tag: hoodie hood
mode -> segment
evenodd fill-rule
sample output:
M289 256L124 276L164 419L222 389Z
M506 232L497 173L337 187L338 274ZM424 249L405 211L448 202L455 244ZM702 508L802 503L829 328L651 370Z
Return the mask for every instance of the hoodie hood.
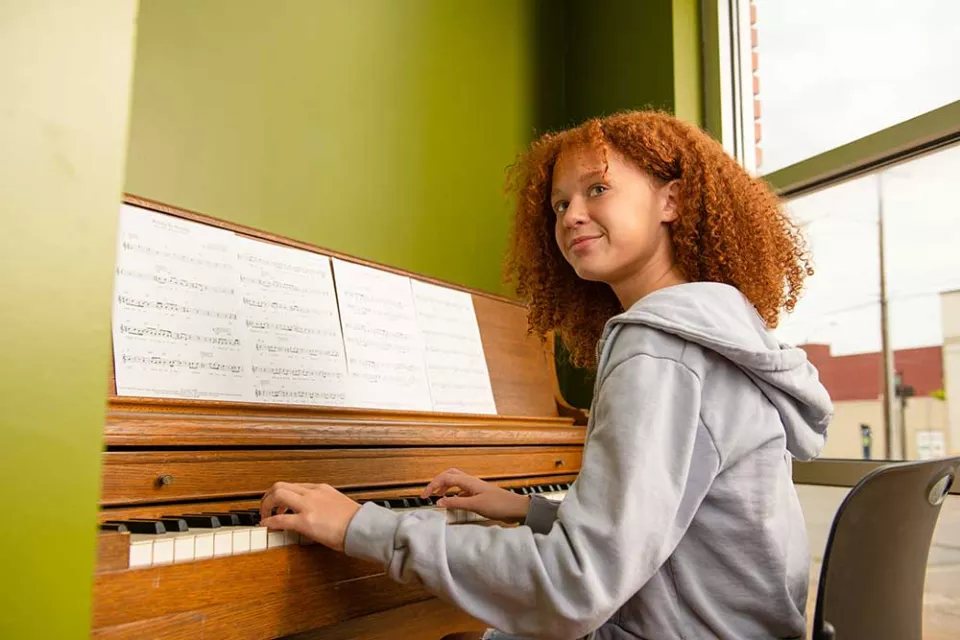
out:
M833 414L833 406L827 391L820 381L818 372L802 349L782 343L777 340L749 301L739 290L726 284L707 282L697 282L673 286L656 291L643 298L626 311L612 318L605 328L600 349L619 325L638 324L652 327L697 344L718 354L735 364L751 378L779 412L786 435L788 451L798 460L808 460L819 455L825 441L825 433Z

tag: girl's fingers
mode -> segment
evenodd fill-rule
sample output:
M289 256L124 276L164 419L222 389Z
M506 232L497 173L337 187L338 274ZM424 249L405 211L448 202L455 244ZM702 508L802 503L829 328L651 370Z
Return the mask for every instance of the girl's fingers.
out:
M261 521L261 525L273 530L294 530L299 531L300 527L300 518L299 514L285 514L272 516Z
M275 507L282 509L281 514L287 510L302 511L304 504L304 499L303 494L296 492L288 486L279 486L275 485L264 497L261 502L260 510L262 520L271 516ZM278 483L278 485L284 485L287 483Z

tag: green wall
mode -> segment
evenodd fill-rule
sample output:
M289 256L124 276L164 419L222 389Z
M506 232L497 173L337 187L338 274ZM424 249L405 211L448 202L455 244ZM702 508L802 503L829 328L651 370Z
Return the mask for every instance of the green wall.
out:
M535 135L620 109L657 107L701 123L700 21L698 0L522 0L314 2L289 0L267 4L250 0L142 0L126 191L451 281L502 293L500 274L511 204L502 195L504 170ZM569 368L560 349L560 382L571 403L589 404L591 374Z
M298 0L264 3L253 0L142 0L126 185L127 191L422 273L501 293L500 270L511 206L502 193L504 171L533 136L615 110L655 106L700 123L699 13L697 0L444 0L351 2Z
M110 313L116 218L122 185L137 3L133 0L98 0L7 2L0 1L0 166L0 212L3 222L0 251L4 298L0 311L0 333L3 337L3 366L0 370L0 500L7 518L0 532L3 574L0 620L0 638L88 638L91 579L95 555L95 519L100 473L100 450L108 370Z
M538 66L560 64L548 49L561 43L540 39L537 28L545 3L528 0L421 1L369 0L362 2L323 1L143 0L141 5L126 191L404 268L485 289L501 291L500 273L510 209L502 188L505 169L535 132L535 120L555 107L544 103L552 89L540 85Z

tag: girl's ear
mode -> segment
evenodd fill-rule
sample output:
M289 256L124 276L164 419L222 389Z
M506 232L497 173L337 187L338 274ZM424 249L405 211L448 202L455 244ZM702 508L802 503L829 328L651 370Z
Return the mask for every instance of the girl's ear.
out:
M678 217L679 203L679 180L675 179L663 185L660 190L660 201L661 218L663 222L671 223L676 221Z

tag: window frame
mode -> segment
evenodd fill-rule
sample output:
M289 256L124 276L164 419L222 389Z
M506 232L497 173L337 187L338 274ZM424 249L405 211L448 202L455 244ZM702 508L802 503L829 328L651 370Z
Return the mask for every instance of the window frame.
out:
M960 142L960 99L848 143L758 177L771 185L778 196L785 199L807 194L833 186L884 167L899 163ZM749 173L756 174L754 135L745 115L753 113L753 96L745 94L747 83L740 80L752 74L751 55L742 55L746 48L741 45L741 36L750 32L749 0L705 0L701 6L704 83L704 126ZM835 458L793 463L793 475L795 484L852 487L863 477L879 467L904 462L897 460L862 460ZM950 488L950 494L960 495L960 481Z

